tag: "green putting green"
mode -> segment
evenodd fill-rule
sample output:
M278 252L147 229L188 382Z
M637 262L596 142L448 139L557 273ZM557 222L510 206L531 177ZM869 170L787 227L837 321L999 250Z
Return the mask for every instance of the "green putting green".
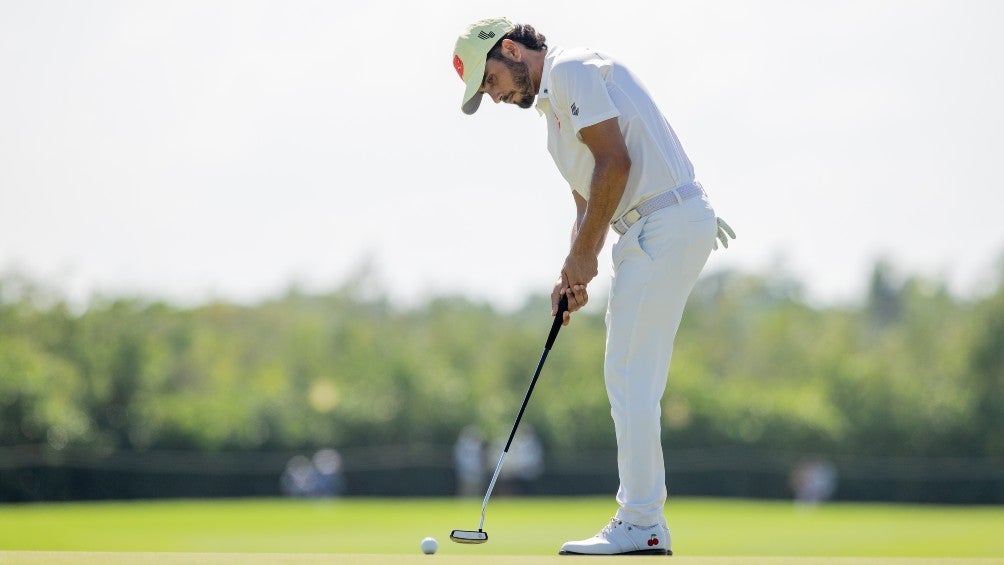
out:
M484 545L461 545L449 542L449 532L454 528L477 529L481 499L381 499L355 498L316 500L275 499L0 505L0 563L73 562L111 562L134 552L132 562L194 558L194 554L223 563L250 559L249 553L268 554L272 563L289 558L308 563L342 556L342 562L379 563L381 558L365 554L396 555L407 562L413 559L463 562L465 556L484 556L484 563L495 563L495 556L526 556L497 563L549 563L565 539L588 537L601 527L615 510L611 498L497 498L490 501L485 527L490 540ZM667 510L676 560L702 557L743 558L742 563L755 563L754 557L791 557L805 563L811 557L1004 558L1004 507L858 504L834 503L810 510L798 509L791 502L688 498L671 500ZM437 537L440 551L434 556L421 555L419 544L425 536ZM702 559L700 563L716 563L715 559Z

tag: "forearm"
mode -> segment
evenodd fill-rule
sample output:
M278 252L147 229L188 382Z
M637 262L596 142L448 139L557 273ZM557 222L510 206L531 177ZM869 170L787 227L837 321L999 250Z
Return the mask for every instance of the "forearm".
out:
M578 219L569 254L562 269L562 283L565 288L584 288L598 273L598 256L603 246L610 221L624 193L631 165L631 160L616 118L612 118L583 128L578 132L584 144L588 147L594 158L594 167L590 182L588 202L575 193Z
M573 254L587 254L598 255L603 246L610 222L624 193L630 168L630 162L609 162L597 163L591 178L590 197L583 211L578 217L573 230L571 250Z

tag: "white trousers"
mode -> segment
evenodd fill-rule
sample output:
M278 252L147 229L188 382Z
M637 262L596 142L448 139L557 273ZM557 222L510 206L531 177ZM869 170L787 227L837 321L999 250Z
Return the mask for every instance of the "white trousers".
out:
M613 275L606 317L607 333L605 364L605 381L616 433L620 485L616 497L619 507L617 519L642 526L666 522L663 512L667 495L664 461L661 440L661 400L666 387L674 341L688 297L711 252L717 231L715 212L703 195L657 211L639 220L612 247Z

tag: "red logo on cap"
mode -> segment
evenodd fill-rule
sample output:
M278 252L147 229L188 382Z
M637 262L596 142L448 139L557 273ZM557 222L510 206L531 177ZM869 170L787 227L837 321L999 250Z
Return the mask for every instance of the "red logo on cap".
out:
M464 71L464 64L458 55L455 54L453 62L454 67L461 79L463 79Z

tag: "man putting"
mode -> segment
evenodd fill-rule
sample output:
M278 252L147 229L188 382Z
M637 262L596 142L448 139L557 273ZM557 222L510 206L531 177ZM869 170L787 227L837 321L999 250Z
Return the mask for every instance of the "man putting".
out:
M686 301L718 238L725 247L733 234L725 222L718 220L675 133L644 86L622 63L599 51L585 48L566 49L546 45L546 38L531 26L495 17L475 22L457 40L452 63L466 86L461 108L466 115L475 113L485 93L495 101L535 109L547 119L547 148L571 189L577 212L572 226L571 247L551 296L553 316L562 295L568 296L568 313L564 313L563 324L588 301L587 286L597 274L597 258L610 227L620 235L612 251L614 270L608 302L605 382L616 432L620 485L616 497L619 508L608 524L592 538L564 543L560 554L671 554L671 540L663 510L667 495L661 437L661 399L665 389L675 335L680 323Z

